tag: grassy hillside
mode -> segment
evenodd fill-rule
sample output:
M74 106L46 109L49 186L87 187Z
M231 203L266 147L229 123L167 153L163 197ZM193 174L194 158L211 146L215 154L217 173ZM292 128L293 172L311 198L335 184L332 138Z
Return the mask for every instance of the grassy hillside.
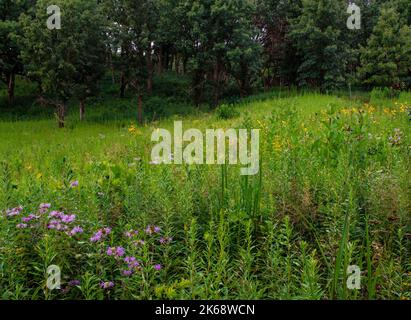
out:
M161 116L147 116L145 126L137 126L132 120L135 116L132 95L128 101L111 103L103 98L92 103L85 122L79 123L75 109L71 112L66 129L57 129L51 112L39 113L36 120L23 120L10 112L0 123L0 284L3 299L31 298L94 299L158 299L162 298L205 299L410 299L411 251L411 178L410 174L411 136L409 110L411 95L404 93L391 100L374 94L370 101L362 96L355 99L310 93L298 94L277 92L249 98L234 105L226 105L214 111L204 107L192 108L182 99L173 98ZM183 120L183 128L260 128L261 171L254 177L239 176L239 166L175 165L150 165L151 133L158 128L172 129L174 120ZM52 263L62 269L62 291L46 289L46 270ZM358 265L362 273L361 290L349 290L346 285L348 265ZM110 252L111 246L124 248L126 254ZM52 210L64 212L66 216L48 217ZM38 211L41 203L51 204L50 208ZM24 208L11 214L5 210L18 207ZM57 219L61 228L49 228ZM97 234L102 238L97 243L91 238ZM77 225L82 231L70 233ZM150 99L162 102L161 95Z

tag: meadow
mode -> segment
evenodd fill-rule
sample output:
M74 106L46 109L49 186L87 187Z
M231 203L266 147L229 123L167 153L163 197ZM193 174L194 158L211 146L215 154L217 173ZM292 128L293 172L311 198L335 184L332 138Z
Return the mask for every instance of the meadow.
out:
M58 129L52 116L25 119L3 118L0 122L0 299L411 299L411 161L410 93L406 93L390 98L376 92L352 97L314 93L266 94L223 105L213 111L196 109L186 114L176 114L160 117L154 115L142 126L122 115L121 110L106 111L116 117L108 120L104 109L92 108L82 123L74 112L68 116L66 129ZM150 163L151 133L158 128L172 129L175 120L182 120L184 128L260 128L260 170L257 176L240 176L239 166L217 165L155 165ZM59 266L62 273L61 290L50 290L46 284L50 264ZM347 267L357 265L361 271L361 290L347 289Z

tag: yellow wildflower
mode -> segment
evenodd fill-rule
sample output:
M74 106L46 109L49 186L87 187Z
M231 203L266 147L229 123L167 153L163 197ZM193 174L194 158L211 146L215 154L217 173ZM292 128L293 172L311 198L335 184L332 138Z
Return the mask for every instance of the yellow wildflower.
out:
M278 152L281 152L283 147L283 146L279 137L275 137L273 143L272 142L273 148L274 150Z

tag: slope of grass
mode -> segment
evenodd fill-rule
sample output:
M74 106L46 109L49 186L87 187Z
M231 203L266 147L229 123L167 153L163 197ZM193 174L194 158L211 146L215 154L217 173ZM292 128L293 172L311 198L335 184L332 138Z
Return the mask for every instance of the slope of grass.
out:
M132 123L133 113L118 107L95 104L84 123L79 122L74 111L69 115L67 129L57 129L52 118L35 120L0 122L0 283L3 299L246 299L410 299L410 224L410 146L409 93L392 100L380 99L368 104L346 98L312 93L281 95L256 96L230 106L238 111L224 121L217 112L193 109L188 112L174 112L140 126ZM157 128L172 129L174 120L183 120L184 128L260 128L261 171L256 177L241 177L238 166L176 165L150 165L151 133ZM60 224L68 230L49 229L52 218L38 212L40 203L50 203L52 209L75 215L75 221ZM50 290L46 287L47 269L53 263L62 269L62 290ZM348 265L358 265L362 271L362 290L349 290L346 285ZM123 247L127 253L117 258L107 252L108 247ZM104 227L111 227L110 235L103 232L99 242L90 241L91 236ZM15 216L7 216L6 209L24 206L23 212ZM78 225L84 231L75 235L66 234ZM139 265L130 266L130 259L123 261L126 256L135 257ZM114 288L101 288L100 283L113 281ZM31 213L37 215L29 222L21 221ZM27 228L15 227L26 222Z

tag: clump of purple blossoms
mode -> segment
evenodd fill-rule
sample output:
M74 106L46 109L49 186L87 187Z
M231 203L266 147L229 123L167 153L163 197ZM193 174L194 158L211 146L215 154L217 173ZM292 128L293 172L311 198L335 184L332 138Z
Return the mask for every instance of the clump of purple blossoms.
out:
M78 187L79 183L80 182L76 180L76 181L71 182L70 186L71 188L75 188Z
M156 271L160 271L162 268L163 267L159 264L156 264L154 267L154 268Z
M36 225L30 224L29 223L33 222L31 221L35 221L40 218L39 216L33 214L29 214L27 217L24 217L21 219L22 221L23 222L15 226L20 229L24 229L29 227L32 228L36 227Z
M104 228L99 230L90 238L91 243L92 242L98 242L106 237L111 233L111 229L109 228Z
M68 234L71 236L75 236L74 235L83 233L83 229L79 226L74 227Z
M32 220L36 220L40 217L33 214L28 215L30 216L24 217L22 218L22 222L25 223L31 222Z
M23 207L21 206L7 210L6 211L6 215L9 217L15 216L20 214L23 210Z
M48 224L48 229L53 229L59 231L66 231L70 228L69 227L68 225L75 221L76 217L77 216L73 214L71 215L67 215L62 212L54 211L52 211L49 215L49 219L51 219Z
M40 203L39 209L39 213L41 214L45 214L51 206L51 204L47 203L42 203L41 205Z
M117 257L121 257L125 255L125 249L122 247L109 247L106 252L107 255Z
M100 287L103 289L107 289L105 290L112 289L114 286L114 282L110 281L104 282L103 280L100 284Z
M140 264L135 257L129 256L128 256L124 258L124 261L127 265L128 269L122 271L122 274L125 276L130 276L137 270L141 270L141 268Z
M145 229L145 233L149 235L151 235L155 233L158 234L159 232L160 234L161 228L157 226L150 225Z
M72 287L77 286L79 286L81 284L80 280L74 279L70 281L69 281L68 285Z
M145 244L145 241L143 240L135 240L137 241L133 241L133 245L137 247L142 246L146 245Z
M402 137L402 133L400 129L396 128L394 130L394 136L390 136L388 139L390 144L394 146L396 145L400 145L401 143Z
M161 237L159 240L160 244L166 245L167 244L171 243L172 240L174 240L170 237Z
M129 231L128 231L124 233L125 237L130 238L131 238L138 235L139 232L136 230L131 230Z
M59 231L65 231L69 228L66 225L62 224L60 220L52 219L54 220L50 220L47 227L49 228L47 229L53 229Z

